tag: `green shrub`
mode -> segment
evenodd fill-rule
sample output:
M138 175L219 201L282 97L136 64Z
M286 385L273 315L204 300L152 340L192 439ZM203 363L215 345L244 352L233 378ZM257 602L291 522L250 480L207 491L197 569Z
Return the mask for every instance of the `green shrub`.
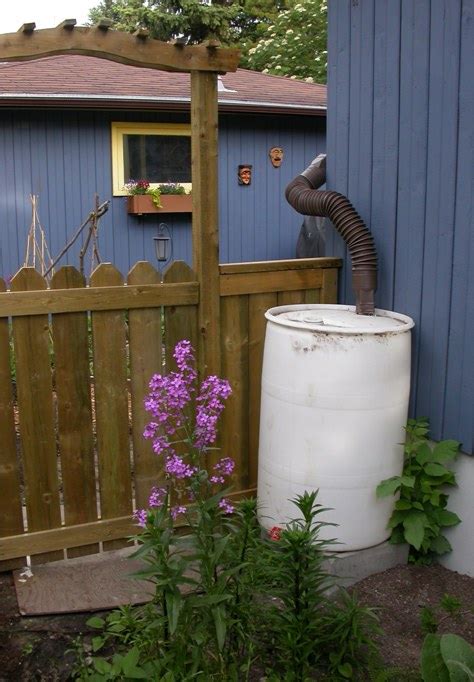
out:
M445 465L456 458L460 446L459 442L452 440L445 440L433 445L428 438L428 419L423 418L416 420L409 420L406 429L406 442L404 448L404 466L402 475L383 480L377 487L377 497L384 497L399 493L399 497L389 522L389 526L392 530L390 541L395 544L405 542L410 545L409 563L430 564L434 556L443 554L451 550L451 545L442 532L442 528L456 525L461 521L456 514L446 509L448 498L445 488L456 484L455 474Z

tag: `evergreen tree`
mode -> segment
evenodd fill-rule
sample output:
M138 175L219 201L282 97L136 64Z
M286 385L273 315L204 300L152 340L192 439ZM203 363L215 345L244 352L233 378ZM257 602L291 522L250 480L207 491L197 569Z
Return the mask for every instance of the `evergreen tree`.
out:
M183 37L187 44L199 43L209 38L216 38L226 44L233 42L233 36L231 22L237 14L238 6L224 3L220 4L214 3L210 5L204 4L198 0L102 0L97 7L90 9L89 18L91 23L97 22L100 18L105 17L113 19L115 29L132 32L139 28L145 28L149 30L151 36L159 40L166 41L179 37Z

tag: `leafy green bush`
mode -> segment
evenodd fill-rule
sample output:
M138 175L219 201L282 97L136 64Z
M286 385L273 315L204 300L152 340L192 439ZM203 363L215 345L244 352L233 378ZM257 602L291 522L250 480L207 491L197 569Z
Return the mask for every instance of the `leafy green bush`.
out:
M474 682L474 648L462 638L453 634L438 636L434 634L428 634L425 639L421 655L421 667L423 682Z
M389 478L381 482L377 488L377 497L384 497L399 493L399 499L395 504L395 509L388 524L392 531L390 542L395 544L405 542L410 545L409 563L430 564L434 556L443 554L451 550L451 545L442 532L442 528L457 525L461 521L456 514L446 509L448 497L444 487L456 485L455 474L445 465L456 458L460 444L453 440L445 440L433 445L428 439L429 427L428 420L424 418L409 420L406 429L406 442L404 448L404 466L402 475Z

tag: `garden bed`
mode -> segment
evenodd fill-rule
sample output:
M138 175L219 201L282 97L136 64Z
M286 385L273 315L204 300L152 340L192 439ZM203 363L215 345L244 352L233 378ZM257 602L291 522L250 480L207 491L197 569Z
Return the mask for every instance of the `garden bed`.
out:
M416 676L423 637L420 622L420 615L423 607L431 608L438 616L440 633L456 633L474 644L474 579L448 570L438 565L428 567L400 566L367 578L354 587L362 603L379 609L380 624L384 632L377 639L385 666L399 668L397 676L388 679L406 682L422 679ZM11 574L0 574L0 682L11 680L34 681L56 681L69 679L75 655L64 653L73 647L74 641L82 633L88 638L93 633L86 625L90 613L26 618L19 616ZM439 607L440 601L446 593L461 603L457 614L450 616ZM257 671L252 679L258 680L260 676Z

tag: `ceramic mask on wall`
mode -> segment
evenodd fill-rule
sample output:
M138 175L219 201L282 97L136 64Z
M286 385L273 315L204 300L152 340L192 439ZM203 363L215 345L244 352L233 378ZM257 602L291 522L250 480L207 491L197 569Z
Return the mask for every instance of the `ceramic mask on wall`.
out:
M269 156L273 167L278 168L281 166L283 160L284 154L282 147L272 147L269 152Z
M251 184L252 169L251 165L246 164L244 165L238 165L238 183L241 185L247 185L247 186Z

